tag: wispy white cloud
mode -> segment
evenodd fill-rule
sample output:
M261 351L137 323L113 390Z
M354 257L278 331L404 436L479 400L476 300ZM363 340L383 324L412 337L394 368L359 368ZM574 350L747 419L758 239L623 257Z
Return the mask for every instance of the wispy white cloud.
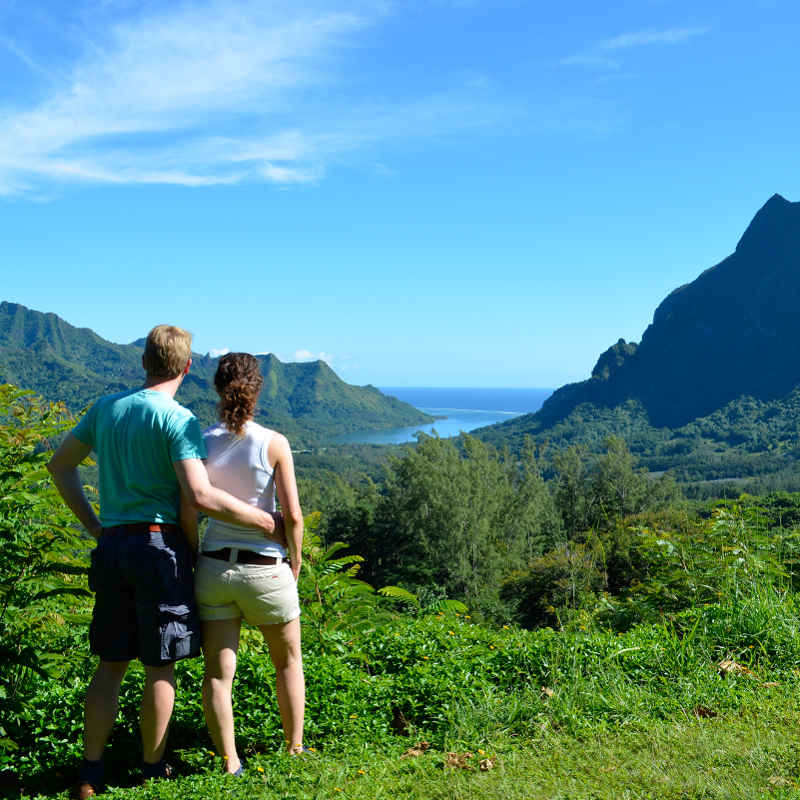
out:
M559 63L564 66L578 66L604 70L618 70L623 66L622 51L646 46L679 44L709 32L711 28L696 26L694 27L673 28L662 30L646 30L622 34L600 41L586 51L562 58Z
M0 130L0 186L12 191L20 185L19 176L121 183L161 182L201 185L233 182L251 173L278 183L309 179L315 168L298 162L316 155L284 140L278 118L287 111L287 94L326 82L324 64L347 37L367 25L370 20L356 13L297 7L292 13L275 13L275 6L212 3L204 6L185 6L176 11L118 24L103 32L104 38L71 67L68 79L36 108L3 114ZM236 131L232 137L209 136L227 128Z
M48 72L39 62L32 58L26 50L7 36L0 35L0 46L10 52L30 70L35 73L46 77L50 77Z
M619 35L599 43L597 47L599 50L612 51L656 44L677 44L709 32L710 28L706 27L688 27L684 28L675 28L659 31L641 31Z
M335 359L334 355L329 353L324 352L314 353L307 349L299 349L294 352L292 360L302 362L321 360L331 364Z
M417 97L376 109L365 97L343 105L332 99L339 61L365 31L379 22L387 12L386 4L364 0L338 0L339 8L322 0L259 2L214 0L170 5L142 4L143 13L115 3L99 5L130 12L88 34L79 55L57 71L65 76L47 87L49 93L34 107L5 109L0 88L0 195L47 189L53 181L79 181L114 184L163 183L200 186L258 180L279 184L307 183L321 180L329 163L356 149L397 136L429 135L480 121L482 114L469 106L470 87L439 96ZM38 67L37 57L17 47L15 53L32 71Z
M213 348L209 350L208 355L214 358L222 356L230 352L230 348L224 347L226 348Z

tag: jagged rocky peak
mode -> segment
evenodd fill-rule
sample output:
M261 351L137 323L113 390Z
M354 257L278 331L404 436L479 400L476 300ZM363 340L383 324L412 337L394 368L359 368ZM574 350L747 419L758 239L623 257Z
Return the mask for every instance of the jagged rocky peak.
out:
M596 378L604 380L608 379L625 361L636 353L637 348L637 344L633 342L628 343L621 337L617 342L601 354L592 372L592 378Z
M733 253L718 264L700 273L697 278L672 292L663 300L638 345L620 340L600 356L590 379L556 390L535 418L540 430L565 418L577 405L589 403L599 408L614 408L632 400L642 408L653 426L677 427L709 414L744 395L766 402L785 396L800 385L800 274L800 202L791 202L776 193L756 212Z
M756 214L739 241L736 248L736 252L766 248L773 250L789 242L795 244L800 243L800 202L791 202L776 192Z

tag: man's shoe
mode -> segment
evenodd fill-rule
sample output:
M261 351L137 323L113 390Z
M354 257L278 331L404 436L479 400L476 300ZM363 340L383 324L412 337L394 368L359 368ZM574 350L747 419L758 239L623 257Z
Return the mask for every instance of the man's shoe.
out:
M143 763L142 768L142 785L150 780L172 779L176 777L173 767L163 760L155 764L151 764Z
M96 787L91 783L83 781L76 783L70 796L74 800L86 800L97 795Z

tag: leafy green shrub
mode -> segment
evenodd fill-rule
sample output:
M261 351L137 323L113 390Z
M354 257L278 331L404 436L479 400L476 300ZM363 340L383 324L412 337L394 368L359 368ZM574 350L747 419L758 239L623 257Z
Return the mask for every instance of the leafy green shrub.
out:
M559 625L571 612L585 605L592 605L605 584L600 553L589 542L565 542L547 553L531 561L527 569L513 574L502 584L501 597L516 608L515 618L519 623L528 628Z
M68 513L50 485L45 467L48 441L65 430L72 422L61 406L43 402L29 393L3 384L0 388L0 763L5 762L29 735L26 708L38 686L36 676L68 674L78 652L64 646L71 638L67 625L86 621L86 606L78 599L89 594L84 581L85 561L80 556L86 548Z
M565 624L579 613L587 613L596 622L621 632L640 622L654 622L701 604L766 596L778 598L795 589L797 565L800 554L800 531L771 527L760 505L740 502L719 504L707 517L692 517L682 509L651 511L618 520L610 528L586 532L532 561L505 581L501 593L510 602L516 602L516 619L527 627Z

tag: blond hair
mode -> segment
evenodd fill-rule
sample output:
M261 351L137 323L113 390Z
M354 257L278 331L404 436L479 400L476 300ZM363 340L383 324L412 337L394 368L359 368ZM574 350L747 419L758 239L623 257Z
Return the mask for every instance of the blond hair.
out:
M178 327L169 325L158 325L149 332L146 340L143 358L143 365L148 378L159 378L170 379L176 377L183 371L191 356L191 349L192 337L190 333Z

